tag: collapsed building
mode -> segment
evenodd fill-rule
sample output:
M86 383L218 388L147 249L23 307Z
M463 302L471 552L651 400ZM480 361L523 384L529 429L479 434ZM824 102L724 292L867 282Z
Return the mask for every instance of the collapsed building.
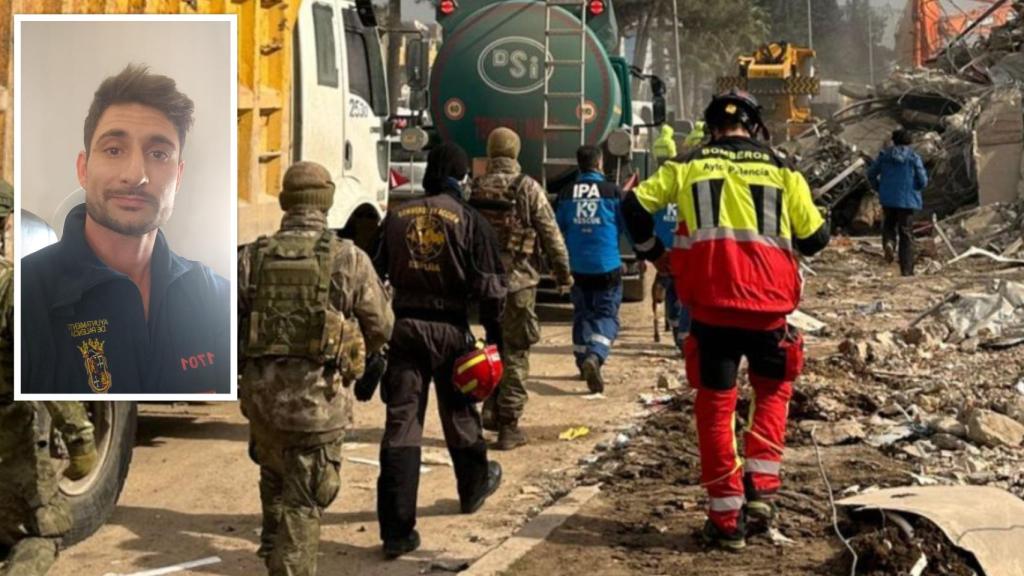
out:
M1013 1L1014 16L984 37L953 43L925 68L895 71L884 81L874 86L843 86L843 93L855 101L785 146L798 158L798 166L808 179L817 203L830 211L834 228L844 233L861 234L879 229L881 213L876 194L868 184L867 171L871 161L889 140L894 129L904 128L913 134L913 148L921 155L931 179L923 194L924 209L918 220L921 232L931 231L935 219L940 221L965 208L1003 204L1016 204L1024 195L1024 111L1021 104L1024 85L1024 1Z

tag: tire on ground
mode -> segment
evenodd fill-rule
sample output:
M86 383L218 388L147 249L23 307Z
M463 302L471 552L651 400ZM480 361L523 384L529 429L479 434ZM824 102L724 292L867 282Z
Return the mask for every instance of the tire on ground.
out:
M90 419L94 424L99 458L95 469L90 475L76 483L65 479L61 482L61 490L69 501L73 522L72 530L63 538L63 546L70 546L90 536L105 523L113 511L123 487L131 460L137 424L137 406L135 402L95 402L87 403Z

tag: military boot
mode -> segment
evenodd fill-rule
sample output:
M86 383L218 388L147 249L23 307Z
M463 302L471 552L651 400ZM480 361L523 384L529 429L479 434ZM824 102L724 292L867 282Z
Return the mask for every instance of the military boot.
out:
M518 421L502 422L499 429L498 441L496 448L503 451L512 450L528 443L528 439L524 432L518 428Z

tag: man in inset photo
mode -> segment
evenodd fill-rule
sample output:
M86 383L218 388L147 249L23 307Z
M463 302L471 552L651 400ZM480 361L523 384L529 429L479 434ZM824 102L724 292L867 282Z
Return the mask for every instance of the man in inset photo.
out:
M96 91L84 123L84 148L76 159L77 178L85 193L85 202L73 208L65 219L60 241L21 259L21 393L31 394L111 393L116 394L185 394L230 392L230 284L204 264L176 255L160 228L170 220L185 168L181 155L193 121L194 101L178 90L173 79L150 72L145 66L131 65L103 81Z

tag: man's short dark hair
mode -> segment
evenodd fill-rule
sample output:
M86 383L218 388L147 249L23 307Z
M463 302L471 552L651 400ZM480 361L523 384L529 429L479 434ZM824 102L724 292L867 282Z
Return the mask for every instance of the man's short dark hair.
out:
M156 109L163 113L176 128L179 139L179 149L183 149L186 134L193 124L194 103L189 97L177 90L175 81L169 77L150 73L146 65L130 64L117 75L106 78L100 85L96 91L84 124L84 140L86 155L90 153L91 141L101 116L111 105L136 103Z
M892 139L894 144L900 146L904 146L912 144L912 137L911 133L907 130L902 128L895 130L892 134Z
M577 158L578 166L581 171L592 171L597 170L602 156L602 152L600 148L594 145L584 145L579 147L576 154Z

